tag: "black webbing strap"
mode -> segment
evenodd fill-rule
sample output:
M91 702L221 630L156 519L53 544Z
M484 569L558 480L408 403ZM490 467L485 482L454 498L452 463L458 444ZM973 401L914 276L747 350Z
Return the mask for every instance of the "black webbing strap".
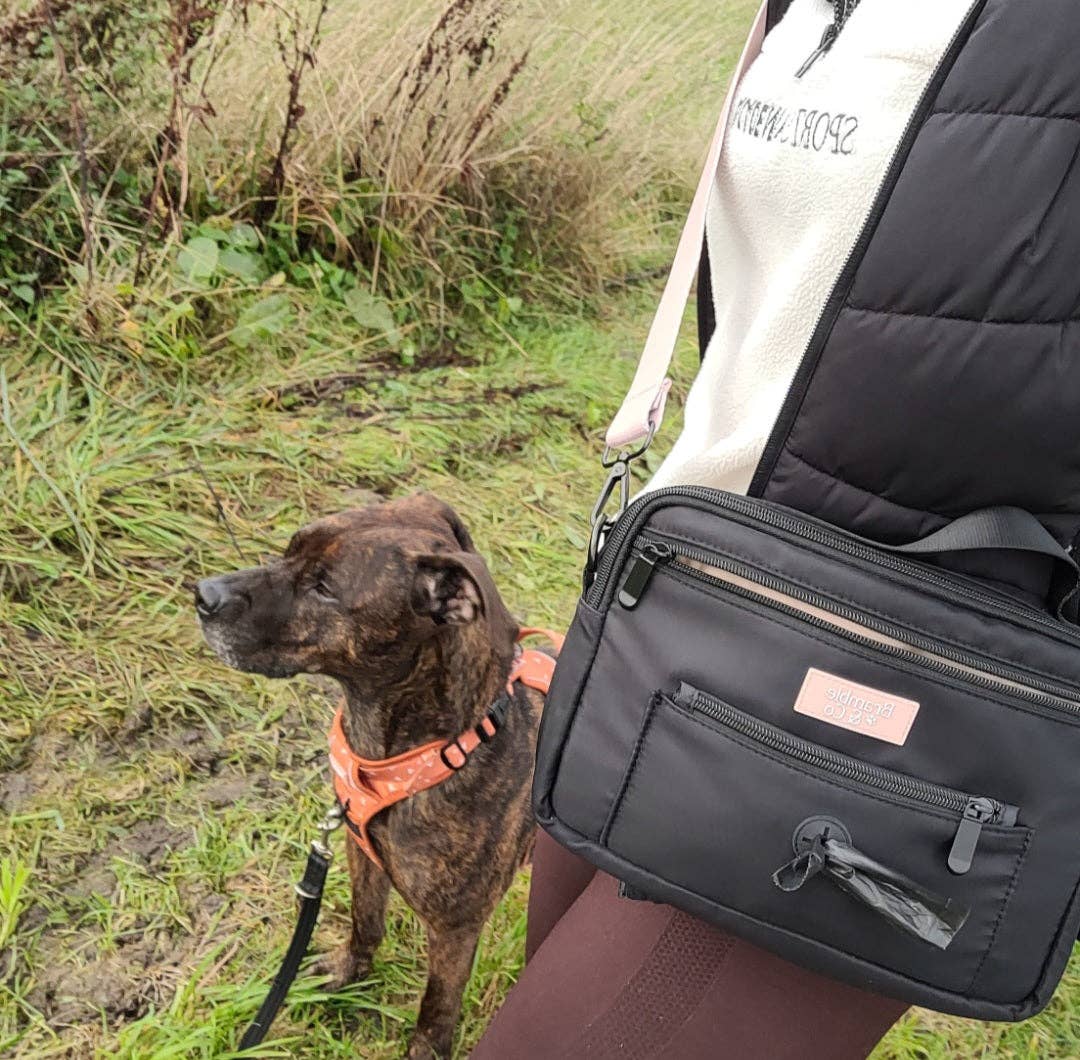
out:
M239 1046L239 1051L250 1049L262 1042L281 1006L305 956L318 917L325 880L330 863L330 855L313 844L309 854L303 877L295 887L300 899L299 915L290 943L271 987L256 1016L245 1032Z
M497 730L502 728L513 700L512 696L508 692L504 692L498 698L488 712L487 716L492 722Z
M1009 550L1043 555L1055 561L1051 582L1051 607L1058 618L1071 622L1075 613L1074 601L1080 581L1080 569L1070 553L1058 542L1034 515L1018 507L1000 506L975 511L960 517L924 538L904 545L884 545L874 542L875 546L887 551L909 554L937 554L984 550Z
M1014 550L1044 554L1065 565L1076 574L1078 570L1076 562L1033 514L1016 507L1002 506L977 510L960 517L940 529L917 541L898 546L880 545L876 546L894 552L921 554L966 551L983 549L998 550Z

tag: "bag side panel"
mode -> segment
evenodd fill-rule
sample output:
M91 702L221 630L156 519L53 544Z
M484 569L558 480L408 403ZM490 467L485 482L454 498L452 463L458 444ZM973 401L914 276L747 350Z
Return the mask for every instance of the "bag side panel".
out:
M533 781L533 812L542 823L552 817L551 791L559 766L564 746L584 683L589 673L603 626L603 615L589 606L584 600L580 600L558 659L542 715L537 744L537 758Z

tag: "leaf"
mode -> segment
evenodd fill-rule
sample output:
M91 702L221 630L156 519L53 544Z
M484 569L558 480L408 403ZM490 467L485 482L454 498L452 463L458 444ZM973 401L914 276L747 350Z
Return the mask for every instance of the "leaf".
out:
M205 237L219 244L226 242L229 237L229 233L221 228L211 224L203 223L195 231L195 235L199 237Z
M587 542L584 536L574 528L566 525L563 529L566 537L572 547L578 550L584 550L587 546Z
M181 321L193 318L195 314L194 306L190 300L186 299L173 305L157 322L159 328L166 331Z
M33 305L35 298L35 292L33 287L27 284L16 284L10 288L11 294L19 299L28 305Z
M398 349L402 340L395 320L389 306L386 302L362 288L354 288L344 293L344 302L354 319L361 327L383 334L391 348Z
M247 251L228 246L220 249L219 260L219 265L222 270L250 284L255 284L259 282L264 272L263 263L260 257Z
M292 309L288 299L284 294L276 294L267 297L247 307L240 315L236 325L228 335L230 342L245 349L257 340L280 334L290 322L292 315Z
M243 249L257 249L260 245L260 239L257 231L252 225L244 223L234 224L228 235L229 242L232 246Z
M182 273L190 280L197 282L204 282L212 276L218 264L219 258L219 250L216 242L205 236L196 236L181 247L177 256L177 264Z

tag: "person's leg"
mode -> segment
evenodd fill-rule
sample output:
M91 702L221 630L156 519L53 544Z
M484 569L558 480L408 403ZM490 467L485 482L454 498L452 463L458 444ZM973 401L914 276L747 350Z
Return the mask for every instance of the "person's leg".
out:
M667 906L618 899L616 880L598 872L571 908L553 926L472 1055L472 1060L735 1060L861 1060L907 1006L807 972Z
M556 842L544 830L538 830L533 852L531 881L528 902L526 945L526 963L530 960L557 921L565 914L585 889L597 871L594 866L573 854Z

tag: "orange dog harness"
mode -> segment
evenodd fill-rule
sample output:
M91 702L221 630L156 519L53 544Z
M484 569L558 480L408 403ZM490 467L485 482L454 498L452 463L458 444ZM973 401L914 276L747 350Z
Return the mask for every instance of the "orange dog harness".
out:
M436 740L387 759L369 760L354 753L346 740L342 724L342 707L336 712L329 734L329 756L335 795L344 812L345 823L361 850L379 867L383 867L369 836L368 825L375 816L395 803L442 783L465 765L473 751L482 743L487 743L496 735L510 700L500 698L479 723L448 743ZM507 683L507 695L512 698L516 682L547 694L556 660L539 650L518 648ZM553 643L557 651L561 649L564 637L549 630L527 627L519 631L518 642L532 635L542 635Z

